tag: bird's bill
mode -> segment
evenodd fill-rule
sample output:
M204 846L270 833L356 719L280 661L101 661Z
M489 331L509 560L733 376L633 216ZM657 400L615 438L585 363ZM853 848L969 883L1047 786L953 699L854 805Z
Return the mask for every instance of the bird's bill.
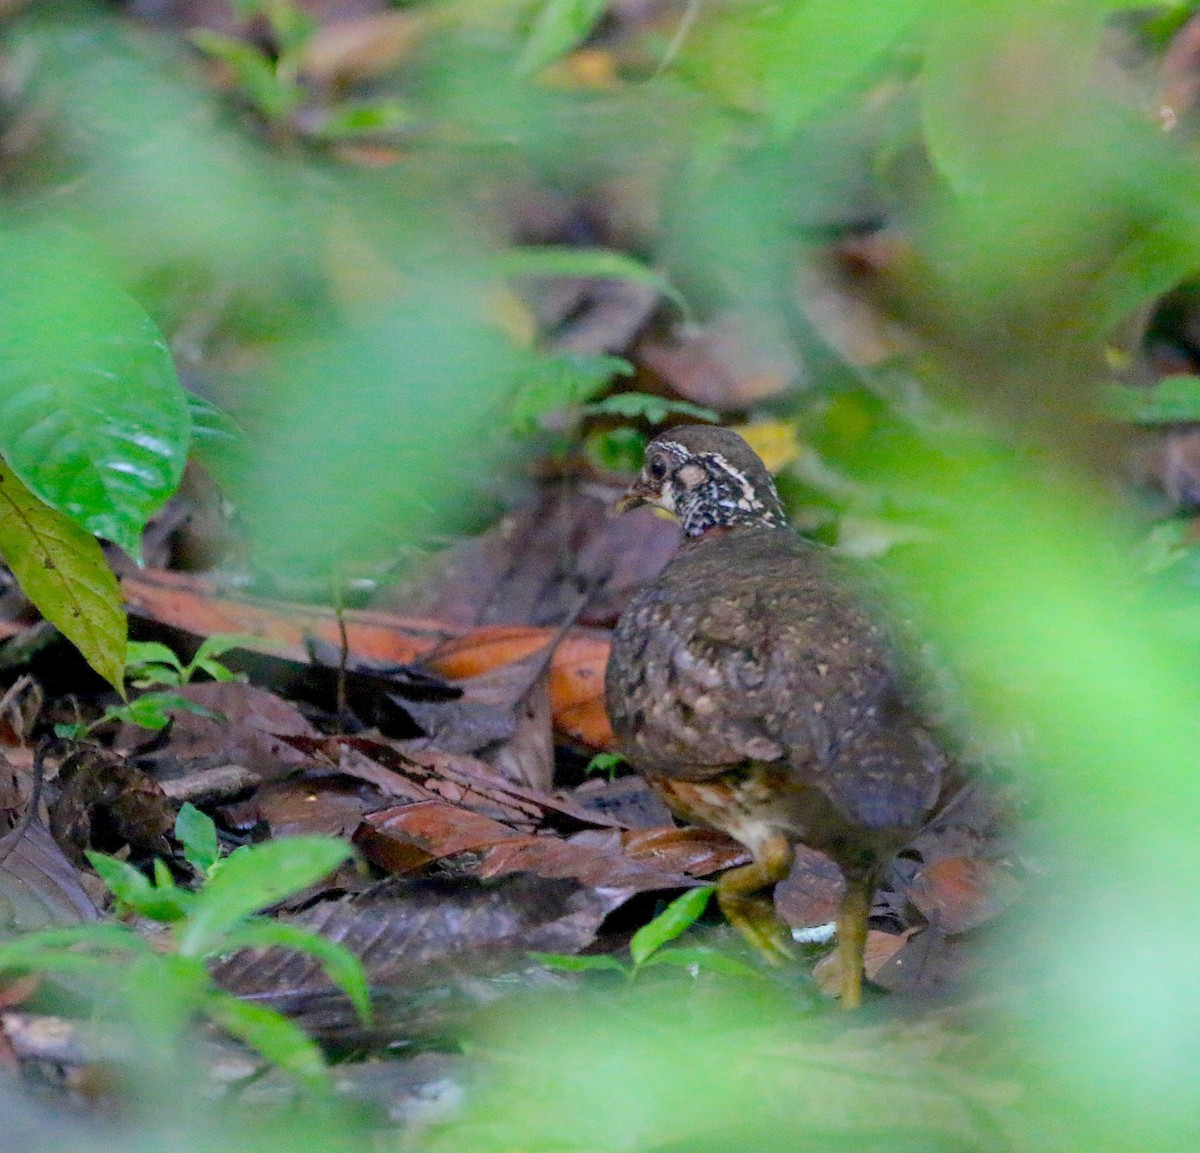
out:
M614 516L643 506L661 507L660 500L660 493L640 479L632 485L628 491L615 502L612 509Z
M615 515L624 513L638 507L645 505L648 501L647 493L640 484L636 483L612 505L612 511Z

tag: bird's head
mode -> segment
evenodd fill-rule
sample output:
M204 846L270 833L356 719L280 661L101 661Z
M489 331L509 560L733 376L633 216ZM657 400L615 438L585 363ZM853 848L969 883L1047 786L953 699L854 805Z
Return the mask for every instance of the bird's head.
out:
M642 505L652 506L678 518L685 536L697 537L711 529L756 526L784 527L788 523L769 471L743 438L727 428L687 424L662 433L647 446L639 478L617 506L622 511Z

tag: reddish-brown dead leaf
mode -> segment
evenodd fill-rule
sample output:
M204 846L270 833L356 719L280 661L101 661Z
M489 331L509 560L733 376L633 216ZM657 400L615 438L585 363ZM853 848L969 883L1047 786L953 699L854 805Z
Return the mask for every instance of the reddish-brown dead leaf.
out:
M19 834L13 831L0 839L0 893L9 923L31 928L49 924L60 924L97 919L97 910L82 884L79 870L66 856L40 819L36 819Z
M307 764L309 760L290 743L295 737L316 737L316 731L295 706L267 690L236 682L208 682L185 685L175 691L187 699L220 716L212 717L176 710L168 742L160 754L193 767L232 764L241 765L267 780L274 779ZM125 746L146 741L147 731L131 725L122 727L117 744Z
M382 593L381 605L397 612L438 619L469 628L488 625L555 626L579 610L578 624L610 627L636 590L656 576L678 547L678 528L643 509L619 516L609 515L628 485L628 477L557 471L549 471L530 503L510 513L484 535L468 540L425 563L422 579ZM580 587L589 589L586 604L578 609Z
M611 749L614 743L603 702L604 672L611 642L607 632L580 629L569 632L558 644L551 660L549 691L556 727L561 734L592 749ZM523 626L495 626L476 630L442 643L422 660L426 667L450 680L478 677L535 655L554 639L555 634L549 629Z
M479 851L500 841L519 836L513 829L478 813L439 801L427 801L388 809L367 815L354 834L353 841L368 860L391 873L400 874L414 871L436 859L468 851Z
M360 737L314 736L289 737L288 742L293 748L342 773L373 785L387 798L408 801L431 800L431 796L414 775L425 776L418 765L389 746L371 738ZM400 771L381 762L386 756Z
M788 877L777 885L775 891L775 904L779 914L791 927L802 928L826 924L836 919L841 900L844 884L840 871L831 859L804 845L796 845L794 865Z
M368 737L343 737L293 738L291 743L333 768L373 784L389 797L415 801L429 801L439 799L524 829L531 829L542 821L544 807L518 796L519 791L541 797L504 780L486 763L465 755L448 754L439 750L425 749L406 754L387 742Z
M634 860L652 861L658 867L702 877L738 865L748 863L750 856L744 846L718 830L694 826L684 827L664 826L659 828L641 829L623 833L621 837L626 853Z
M924 866L914 877L907 887L907 897L933 925L944 933L951 935L967 931L988 921L1009 905L1017 896L1020 886L1010 872L994 862L960 857L947 857Z
M259 817L268 822L273 837L306 835L348 836L356 829L366 813L381 803L381 795L370 786L354 780L333 778L315 779L308 778L276 781L259 789L253 798Z
M491 1002L504 989L480 981L488 975L509 972L526 964L529 951L575 953L592 941L603 918L622 901L620 895L531 876L516 876L486 885L472 878L393 878L355 897L316 903L291 920L344 946L362 961L371 988L375 1019L363 1040L393 1042L397 1036L458 1034L462 1015L482 998ZM354 1044L364 1027L313 957L289 949L240 952L217 963L214 976L222 987L298 1018L306 1030Z
M307 661L306 641L314 637L340 647L341 633L336 613L318 607L220 596L211 582L187 574L142 571L122 577L123 594L132 611L197 635L235 632L262 639L261 651ZM349 609L343 616L350 652L360 659L404 665L438 651L428 665L443 675L462 677L476 676L534 653L558 635L552 628L529 628L468 630L436 621ZM595 750L610 748L613 740L603 707L603 675L608 653L608 636L600 630L570 630L551 656L550 695L556 729L570 739Z
M704 327L665 338L650 335L638 345L638 359L688 401L723 410L743 410L765 399L782 393L802 372L791 348L749 320L746 313L729 311L710 319Z
M477 874L483 878L499 877L510 873L529 872L543 877L572 879L584 885L624 891L630 895L637 892L686 888L696 883L688 874L629 857L617 846L610 848L587 843L588 833L579 838L564 840L549 836L527 836L506 839L486 849Z
M211 581L193 575L159 570L145 570L122 575L122 590L130 610L160 622L204 637L216 633L238 633L261 638L263 652L281 654L302 662L307 659L306 641L313 636L340 648L341 635L337 614L330 608L259 599L224 596ZM349 609L343 615L351 650L358 658L404 665L416 659L448 636L463 632L435 621L399 617Z
M411 750L412 759L428 767L433 775L425 787L435 792L434 776L445 785L467 790L459 803L481 811L477 798L485 798L491 804L521 811L538 823L549 823L570 828L585 827L621 827L620 821L576 801L568 795L544 792L518 785L501 777L490 765L468 756L446 754L436 750ZM458 800L446 789L437 790L448 799ZM502 816L503 820L510 823L508 816Z
M572 799L586 810L606 817L620 827L630 829L650 829L672 823L671 814L664 802L651 790L644 778L634 775L605 780L596 777L590 778L571 792Z

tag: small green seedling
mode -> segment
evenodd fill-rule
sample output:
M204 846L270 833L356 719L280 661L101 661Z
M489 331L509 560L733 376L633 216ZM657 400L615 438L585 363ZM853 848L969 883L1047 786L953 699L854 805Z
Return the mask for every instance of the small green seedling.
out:
M235 8L242 19L262 17L270 27L276 51L270 54L240 38L206 29L193 30L189 38L201 51L229 67L243 96L272 124L284 123L304 100L305 92L299 80L299 70L303 52L316 29L316 22L303 10L288 0L236 0Z
M54 727L55 734L61 738L78 741L86 739L98 728L111 721L124 722L155 731L160 730L169 724L171 711L184 711L214 719L220 719L221 715L191 701L177 693L163 692L153 692L144 694L122 705L109 706L97 719L90 722L57 723Z
M297 132L302 130L294 115L310 96L300 77L306 51L318 24L302 7L290 0L234 0L238 15L244 20L263 18L271 29L274 51L269 52L241 38L206 29L195 29L188 37L200 51L228 67L243 98L272 126ZM344 101L329 109L327 114L302 132L305 136L324 141L337 141L406 128L417 120L407 104L394 98L375 101Z
M627 392L614 394L583 406L583 414L587 416L617 415L630 419L643 419L652 424L659 424L669 415L683 416L706 422L715 423L721 419L716 411L683 401L679 401L641 392Z
M234 681L240 677L218 660L226 651L260 643L260 639L244 634L214 634L202 643L191 662L185 665L169 647L157 642L128 642L124 677L134 688L145 688L157 685L176 687L189 684L201 671L220 683ZM129 723L154 731L160 730L168 724L172 711L184 711L214 719L220 719L220 714L195 703L177 693L157 691L144 693L133 700L109 707L95 721L56 724L55 734L65 739L84 740L98 728L112 721Z
M618 753L599 753L592 757L587 766L585 771L588 775L595 773L606 773L610 782L615 779L618 769L623 765L628 763L625 757Z
M188 860L205 879L197 890L180 887L163 861L155 860L152 879L128 863L102 853L88 853L90 863L117 900L118 911L127 911L171 927L171 949L165 952L125 924L91 924L34 932L0 945L0 972L31 971L69 973L117 999L132 1019L142 1019L146 1003L161 1007L153 1024L165 1047L177 1049L194 1017L206 1017L256 1049L273 1064L324 1090L329 1084L322 1052L298 1026L274 1011L242 1001L214 985L206 964L210 959L239 949L281 947L306 953L316 958L329 978L344 991L365 1021L370 1015L367 985L360 961L343 946L303 928L260 916L264 909L320 880L352 855L349 845L332 838L302 835L239 848L222 860L212 820L191 805L185 805L175 826Z
M261 639L245 634L214 634L203 641L190 663L184 665L179 658L168 646L155 642L127 642L125 678L136 688L147 688L155 685L180 686L191 683L200 671L219 682L234 682L239 676L218 659L232 649L250 647L261 643Z
M575 955L532 953L533 958L548 967L564 971L577 972L602 970L620 972L629 980L636 978L641 971L652 966L667 965L690 969L694 975L703 970L731 975L758 977L758 972L750 966L707 946L664 948L694 924L704 912L714 891L713 885L690 890L674 900L659 914L635 933L630 942L631 965L611 955Z

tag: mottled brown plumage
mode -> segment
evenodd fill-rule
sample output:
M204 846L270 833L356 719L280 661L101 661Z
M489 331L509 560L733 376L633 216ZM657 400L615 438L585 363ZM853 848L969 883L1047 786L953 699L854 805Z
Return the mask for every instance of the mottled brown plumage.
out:
M844 1004L858 1004L867 917L879 873L922 824L937 796L944 761L936 745L903 701L893 644L848 564L822 546L803 540L789 528L770 476L748 444L727 429L691 425L664 433L647 448L643 473L624 503L657 505L679 516L685 538L676 557L628 606L617 624L605 683L608 709L621 749L680 817L726 830L750 849L754 863L725 874L718 886L719 902L731 921L768 955L785 956L791 940L762 890L786 875L797 840L831 855L846 876L847 891L839 926Z

